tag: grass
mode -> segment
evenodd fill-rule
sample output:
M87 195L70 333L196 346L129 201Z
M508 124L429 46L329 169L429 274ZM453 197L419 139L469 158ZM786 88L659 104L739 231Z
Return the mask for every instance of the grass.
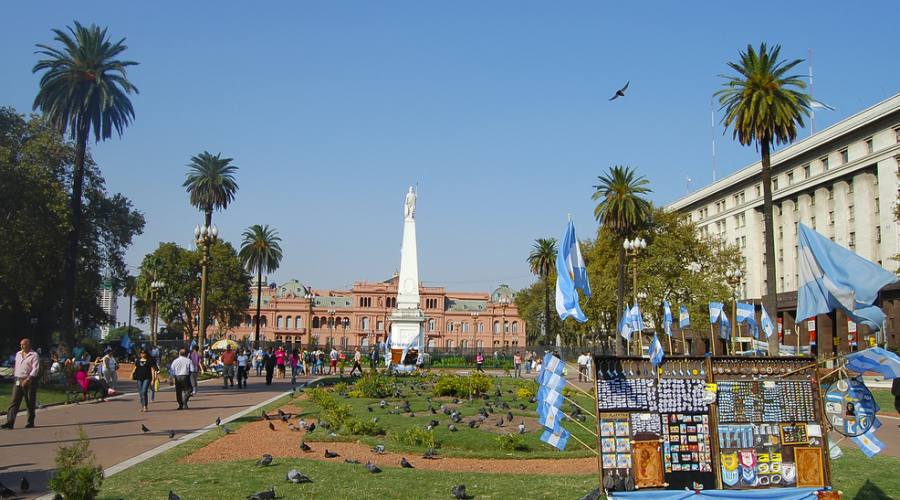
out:
M64 388L56 387L47 387L39 386L37 393L37 405L47 405L66 402L66 392ZM13 382L0 382L0 411L5 413L11 402L12 398ZM20 411L26 408L25 402L23 398Z
M857 500L883 500L900 497L900 477L897 473L900 469L900 458L880 455L870 459L856 448L843 448L844 455L841 459L831 461L832 471L832 479L835 489L843 491L843 498Z
M888 412L896 412L894 405L894 397L891 393L891 389L871 389L874 399L881 409L881 411Z

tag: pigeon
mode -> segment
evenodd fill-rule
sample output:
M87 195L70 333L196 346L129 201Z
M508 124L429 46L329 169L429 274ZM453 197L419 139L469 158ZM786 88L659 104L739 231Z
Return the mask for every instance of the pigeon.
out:
M312 451L312 448L303 441L301 441L300 445L300 449L305 452L309 452Z
M526 432L526 428L524 422L523 422L519 424L518 429L519 434L523 434Z
M21 480L20 486L20 490L24 493L30 490L30 485L26 477L23 476Z
M281 409L279 408L277 411L278 414L280 418L284 418L286 416L285 412Z
M271 500L276 498L276 495L274 486L270 486L270 489L268 490L256 493L247 497L248 500Z
M373 410L371 406L367 406L368 413L369 412L373 412Z
M316 425L313 421L313 423L310 423L308 427L307 432L312 432L316 429Z
M174 439L176 434L174 430L170 430L169 433L169 437L170 439Z
M457 398L455 398L452 400L453 404L459 404L460 400Z
M265 420L269 421L271 417L264 411L262 412L262 416Z
M415 413L411 412L410 411L409 417L411 417L411 418L416 416Z
M15 492L10 489L1 483L0 484L0 498L11 498L15 496Z
M599 488L596 488L591 491L579 499L580 500L600 500L601 497Z
M263 467L267 466L271 464L273 459L272 455L268 454L264 454L256 463L257 466Z
M450 432L457 432L458 430L453 424L449 424L448 428Z
M518 406L520 410L525 410L526 408L525 404L521 404L521 402Z
M471 420L470 422L469 420L468 426L473 429L477 427L478 421L476 420Z
M168 500L181 500L181 497L174 492L175 491L170 490L168 494Z
M402 457L400 463L402 468L414 468L414 467L410 462L409 463L405 457Z
M221 425L221 418L219 417L217 417L215 421L215 425L217 426Z
M386 406L386 402L385 400L381 400L379 403L379 407L382 408L384 408Z
M227 435L228 434L234 433L234 431L224 425L221 425L219 428L221 432Z
M466 494L466 487L463 483L455 486L451 489L451 493L456 500L460 500L472 498Z
M295 484L306 483L311 483L312 481L309 477L303 474L296 469L292 469L287 472L286 477L287 481L291 482Z
M382 444L378 444L372 450L374 453L381 454L385 453L385 446Z
M307 423L301 417L298 422L300 428L305 429L307 428Z
M499 427L504 427L504 420L502 418L497 422L496 426Z
M371 473L375 474L381 472L381 469L376 465L368 461L367 460L366 466L367 470Z
M287 415L283 415L281 418L282 422L287 423L289 419L289 416Z
M144 433L148 433L151 431L143 424L141 424L141 431Z
M289 432L290 431L298 431L299 429L295 427L292 423L288 423Z
M430 414L435 414L438 412L431 406L429 406L429 411L432 413Z
M507 413L507 421L511 423L513 420L513 415L511 411Z
M422 458L427 459L436 459L437 451L433 448L428 448Z
M439 421L435 419L431 419L433 420L430 420L429 425L433 427L437 427L439 425Z
M350 464L360 464L361 462L357 460L353 459L345 459L344 462Z
M625 86L615 92L614 96L609 99L611 101L616 99L620 97L624 97L625 96L625 92L628 87L630 83L630 81L628 81L625 85Z
M275 431L275 427L273 423L269 421L268 426L271 431Z
M330 452L326 447L324 455L326 459L327 458L336 458L340 456L339 454L335 452Z
M372 420L373 423L377 423L379 422L379 418L377 417L373 417Z

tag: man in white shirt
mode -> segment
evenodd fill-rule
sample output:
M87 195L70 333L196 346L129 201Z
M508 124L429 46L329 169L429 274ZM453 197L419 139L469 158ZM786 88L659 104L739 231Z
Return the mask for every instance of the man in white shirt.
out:
M190 378L192 367L192 362L187 356L187 350L183 348L179 352L179 357L172 362L170 369L170 375L175 377L176 398L179 405L177 410L188 409L188 401L191 395L192 387Z
M587 361L588 357L585 353L581 353L577 358L578 370L578 382L587 381L587 373L586 375Z
M34 428L37 384L40 365L38 354L30 349L30 341L27 337L20 341L20 351L15 354L14 377L12 400L7 412L7 422L0 427L12 430L23 398L25 399L27 408L28 421L25 428Z

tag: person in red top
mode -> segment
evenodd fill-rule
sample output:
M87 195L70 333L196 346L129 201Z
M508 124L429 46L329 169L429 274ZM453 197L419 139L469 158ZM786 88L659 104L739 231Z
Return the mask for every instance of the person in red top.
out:
M105 401L105 397L108 395L109 387L105 379L97 377L95 378L90 377L88 373L88 365L81 364L83 365L78 365L78 369L75 375L76 384L81 388L83 396L82 400L87 400L87 392L93 388L99 391L101 401Z
M279 347L275 352L276 367L280 378L285 378L286 374L285 366L287 357L285 349L283 347Z
M7 412L7 422L1 426L12 430L23 398L24 398L27 406L28 422L25 427L30 428L34 427L37 387L40 364L38 354L30 349L30 339L24 337L20 342L20 351L15 355L14 376L14 381L12 395L12 400Z
M476 370L483 373L484 372L483 367L484 361L484 357L482 353L478 352L476 356Z
M226 348L225 352L222 353L220 360L223 366L223 388L233 387L234 387L235 365L237 356L235 351L233 351L230 344Z

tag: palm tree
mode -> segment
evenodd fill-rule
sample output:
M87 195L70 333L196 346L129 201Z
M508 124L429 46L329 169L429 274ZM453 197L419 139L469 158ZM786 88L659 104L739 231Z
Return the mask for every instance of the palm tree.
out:
M212 214L215 209L226 209L229 203L233 201L238 187L234 177L237 167L231 164L232 158L222 158L221 153L214 155L205 151L191 158L187 178L183 184L189 194L191 204L205 213L205 228L212 228ZM208 268L210 256L209 241L203 246L203 263L201 281L201 309L198 342L201 354L205 351L205 321L206 285Z
M725 113L722 120L724 127L733 127L733 135L743 146L756 142L761 154L762 165L761 178L764 200L763 214L764 218L766 270L766 296L763 303L771 314L776 314L776 276L775 247L772 212L772 196L770 150L773 143L777 145L791 142L796 138L798 126L803 127L803 118L810 115L810 96L803 91L806 85L799 75L786 75L803 60L779 61L780 45L770 49L762 42L757 53L749 44L745 53L741 51L739 62L729 62L728 66L739 74L734 76L720 75L725 81L722 88L715 93ZM774 335L769 341L769 353L774 356L778 351L778 338Z
M282 251L279 243L281 239L276 231L268 226L257 225L250 226L243 234L242 246L239 252L239 257L247 270L251 272L255 270L257 274L257 289L255 323L255 335L254 348L258 350L260 331L260 317L262 276L263 270L267 273L273 272L279 267L282 256Z
M123 294L129 298L129 303L128 326L127 332L131 335L132 321L132 311L134 303L134 297L137 291L137 278L132 275L127 275L123 282Z
M554 238L539 238L535 242L529 255L527 261L530 266L531 272L536 275L543 281L544 287L544 341L548 343L550 335L550 315L549 294L550 286L549 279L552 269L556 266L557 250L557 240Z
M126 68L139 63L116 59L128 48L124 44L125 38L113 44L107 37L107 30L94 25L84 26L77 22L67 32L57 29L52 30L61 49L38 43L37 53L47 58L39 60L33 68L33 73L45 71L41 76L40 87L33 104L33 110L40 110L48 121L64 136L67 132L75 142L75 156L70 203L71 223L67 239L64 281L62 329L64 342L73 345L75 340L75 304L79 242L82 222L83 183L87 142L93 131L94 142L109 139L114 131L120 136L134 118L134 110L128 96L139 91L127 78Z
M600 200L594 211L595 218L605 230L609 231L617 241L622 241L629 236L639 227L649 221L651 210L651 203L642 196L650 192L649 182L645 177L637 175L633 168L615 165L607 173L598 177L599 184L594 186L595 190L591 200ZM617 326L620 322L623 313L625 278L625 248L619 243L618 247L619 257L619 264L617 290ZM617 339L615 343L617 354L624 354L624 345Z

